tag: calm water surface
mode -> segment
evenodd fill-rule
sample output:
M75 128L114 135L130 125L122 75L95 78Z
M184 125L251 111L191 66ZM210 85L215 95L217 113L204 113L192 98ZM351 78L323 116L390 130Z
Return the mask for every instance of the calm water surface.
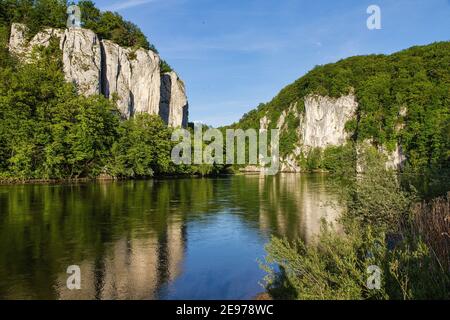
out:
M264 274L257 263L265 257L264 246L273 235L302 239L310 243L319 230L321 219L334 220L340 211L336 204L337 197L326 176L283 174L275 177L267 177L256 175L237 176L209 179L186 179L88 183L84 184L0 186L0 299L248 299L263 291L260 283ZM70 291L66 286L68 265L79 265L81 269L81 290Z

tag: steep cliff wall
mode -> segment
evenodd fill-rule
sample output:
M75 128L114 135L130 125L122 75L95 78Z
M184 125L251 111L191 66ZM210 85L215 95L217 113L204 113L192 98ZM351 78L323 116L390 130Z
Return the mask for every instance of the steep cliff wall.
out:
M355 95L342 96L337 99L315 95L306 96L304 101L305 109L303 120L301 127L301 142L304 148L325 148L328 146L339 146L346 142L348 135L345 131L345 123L354 117L358 106Z
M342 146L349 140L349 133L345 131L345 126L348 121L355 118L358 107L358 103L354 94L349 94L338 98L316 95L309 95L304 98L304 112L299 112L297 108L298 103L293 103L286 109L281 114L276 121L276 128L280 130L281 135L286 131L294 132L296 136L297 142L291 152L280 157L280 172L298 172L302 171L299 160L302 156L307 157L310 150L318 148L323 150L330 146ZM386 169L401 169L406 159L400 144L393 151L389 151L382 146L378 146L378 151L386 156ZM271 122L265 114L260 120L260 129L267 129ZM290 128L286 118L292 116L295 120L295 127ZM363 171L362 163L358 163L357 168L358 171ZM253 166L252 168L248 167L248 171L258 171L259 169ZM372 141L366 141L364 145L373 145Z
M186 97L184 84L175 72L170 72L162 75L161 90L160 115L166 123L173 127L178 127L180 126L187 127L188 111L188 102Z
M60 45L63 55L63 68L65 75L67 81L74 83L81 94L88 95L101 94L101 55L100 42L96 34L89 30L85 29L67 29L61 38Z
M63 69L66 79L75 84L80 94L87 95L102 94L111 99L116 99L118 108L124 118L128 118L134 114L139 113L160 114L169 126L187 126L188 116L188 103L183 83L175 72L161 75L160 70L160 57L151 50L124 48L108 40L100 40L95 33L89 30L80 28L72 28L64 30L47 28L35 35L29 42L26 38L26 25L16 23L12 25L9 46L10 51L24 61L30 60L34 46L48 46L52 38L59 40L62 53Z
M129 48L123 48L116 44L105 39L102 43L103 65L103 91L106 96L113 99L114 95L118 98L118 107L124 117L128 118L135 113L140 113L159 114L160 92L160 85L161 81L159 64L160 60L158 55L149 50L139 49L135 51Z

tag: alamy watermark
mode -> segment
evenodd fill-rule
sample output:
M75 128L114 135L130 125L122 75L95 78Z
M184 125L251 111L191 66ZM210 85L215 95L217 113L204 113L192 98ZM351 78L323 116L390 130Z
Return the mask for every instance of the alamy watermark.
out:
M69 290L80 290L81 288L81 270L79 266L77 265L72 265L67 268L67 269L66 273L70 276L67 278L66 285Z
M67 28L80 28L81 26L81 9L76 5L70 5L67 9L68 18L67 21Z
M223 132L218 129L210 128L203 129L202 124L196 124L194 128L193 137L191 132L186 129L176 129L172 135L172 142L179 142L173 149L171 154L172 162L178 165L184 164L187 165L195 164L199 165L204 164L221 164L258 165L262 173L269 175L274 175L278 173L280 164L279 153L279 129L274 129L270 130L270 149L269 146L269 131L262 129L258 130L252 129L243 130L226 129L225 138ZM224 150L224 143L226 147Z
M367 9L367 14L371 14L370 15L367 20L366 24L368 29L371 30L379 30L382 28L381 23L381 10L379 6L377 5L370 5Z
M380 290L381 288L381 272L382 274L380 267L379 267L375 265L372 265L367 268L367 273L370 275L368 276L366 285L369 290Z

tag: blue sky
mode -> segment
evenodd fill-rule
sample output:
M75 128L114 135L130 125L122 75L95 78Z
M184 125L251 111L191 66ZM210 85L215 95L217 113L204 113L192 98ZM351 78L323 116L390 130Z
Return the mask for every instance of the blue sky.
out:
M216 126L232 123L261 102L268 102L286 85L303 75L316 65L333 62L349 56L375 53L390 53L416 45L422 45L437 41L450 40L450 0L337 0L333 1L317 0L311 1L299 0L97 0L96 4L102 9L116 11L139 26L159 51L161 56L171 64L185 82L190 103L190 121L198 121ZM366 10L371 3L381 7L382 30L368 30L366 26L367 15Z

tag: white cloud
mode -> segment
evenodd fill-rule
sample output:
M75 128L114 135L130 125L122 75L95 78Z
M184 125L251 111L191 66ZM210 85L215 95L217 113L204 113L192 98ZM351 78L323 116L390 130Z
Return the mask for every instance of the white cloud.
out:
M156 0L126 0L122 1L119 1L107 6L103 8L103 10L114 11L116 11L130 8L147 4L151 2L153 2Z

